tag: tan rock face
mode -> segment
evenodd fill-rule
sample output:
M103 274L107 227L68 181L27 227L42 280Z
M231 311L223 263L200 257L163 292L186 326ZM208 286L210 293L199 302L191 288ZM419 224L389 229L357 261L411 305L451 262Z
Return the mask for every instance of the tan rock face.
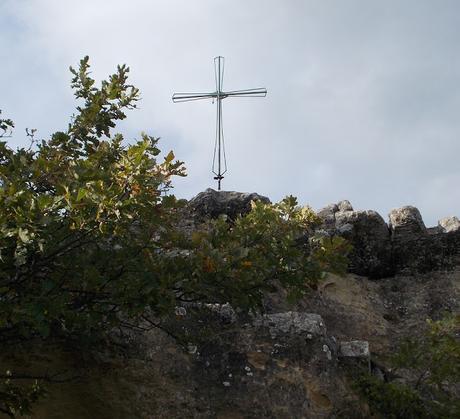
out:
M265 370L268 363L270 359L270 356L266 353L261 352L263 351L258 351L254 352L248 352L247 354L247 358L250 365L254 368L260 370Z
M390 325L385 318L386 309L382 300L379 281L370 281L365 278L350 274L344 277L329 275L320 286L318 295L313 295L301 303L302 309L308 309L321 314L328 329L328 334L335 336L338 341L361 340L369 341L372 352L386 352L390 346Z
M381 363L400 338L419 333L427 317L437 317L443 311L459 312L460 270L434 273L416 276L402 276L374 281L353 275L328 277L317 291L288 309L282 299L272 307L273 312L262 319L238 318L230 324L222 311L211 305L193 314L190 309L171 325L194 332L207 327L207 339L192 343L198 347L193 354L157 329L136 338L134 343L122 350L107 348L98 352L87 353L76 348L34 346L32 353L27 349L11 348L10 354L5 352L0 355L0 365L8 365L21 370L31 368L35 371L66 371L74 380L50 386L50 395L37 408L33 418L157 418L161 419L188 418L327 418L340 409L344 401L354 397L348 381L339 367L338 351L341 342L367 341L373 362Z

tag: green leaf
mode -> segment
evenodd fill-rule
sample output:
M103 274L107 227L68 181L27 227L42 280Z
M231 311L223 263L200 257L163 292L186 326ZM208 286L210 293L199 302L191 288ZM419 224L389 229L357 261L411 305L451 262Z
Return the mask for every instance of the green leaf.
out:
M165 161L166 163L170 163L174 160L175 156L173 152L174 151L170 151L166 157L165 156Z
M76 201L79 202L85 197L86 197L88 191L85 189L83 188L79 188L77 196Z
M18 231L18 236L22 242L26 244L30 241L30 237L28 231L21 228L19 228Z

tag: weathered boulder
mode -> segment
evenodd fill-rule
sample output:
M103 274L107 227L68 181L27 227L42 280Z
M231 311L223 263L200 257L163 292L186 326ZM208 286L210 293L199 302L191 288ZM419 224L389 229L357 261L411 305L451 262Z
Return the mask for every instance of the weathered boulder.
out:
M460 231L460 220L455 216L451 216L453 217L447 217L442 219L438 221L438 228L441 232L448 233L458 231Z
M424 272L434 268L433 251L436 253L431 238L418 209L412 206L405 206L400 208L392 210L389 214L389 225L391 234L393 261L396 270L402 272Z
M348 200L343 200L336 203L330 204L325 207L321 209L317 212L317 216L320 218L323 223L332 225L333 227L335 224L335 217L336 213L340 212L353 211L353 208L351 204Z
M317 215L320 219L322 223L322 227L326 229L327 230L334 230L335 228L335 215L339 210L339 208L337 204L331 204L321 209L317 212Z
M381 216L376 211L354 211L350 201L344 200L335 204L331 204L319 210L317 214L322 222L318 232L330 235L339 235L349 240L353 247L350 257L349 270L354 273L365 276L369 276L374 278L388 276L393 274L393 269L391 261L391 244L389 230L387 225Z
M355 340L353 341L340 342L339 350L339 354L341 357L362 358L370 358L369 341Z
M393 274L393 268L391 262L391 243L388 227L382 217L376 211L359 211L347 210L335 212L335 227L338 234L349 240L353 247L350 257L350 271L358 274L375 278L387 276Z
M256 193L245 193L230 191L218 191L208 188L189 201L189 206L198 216L216 218L220 215L226 214L229 218L234 219L239 215L243 215L249 212L251 208L251 201L261 201L265 203L270 203L269 199Z
M413 237L413 235L423 235L427 234L427 230L420 213L416 207L410 206L406 206L392 210L389 214L389 225L393 238L400 238L404 239L407 237Z
M351 204L348 200L343 200L337 203L338 211L343 212L349 211L353 211L353 208Z
M304 335L307 337L326 335L326 329L323 320L320 315L313 313L294 312L289 311L287 312L277 313L264 315L256 318L253 324L257 327L268 327L272 339L285 334L295 335Z

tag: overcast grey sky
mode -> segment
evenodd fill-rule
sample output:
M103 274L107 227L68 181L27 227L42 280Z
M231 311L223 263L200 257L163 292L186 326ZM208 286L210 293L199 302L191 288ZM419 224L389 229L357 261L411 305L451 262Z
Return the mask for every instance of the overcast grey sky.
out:
M289 193L297 196L300 202L317 208L342 199L349 199L356 209L376 209L386 220L389 209L410 204L419 207L427 225L435 225L438 219L450 215L460 216L460 117L460 56L460 2L455 0L342 0L51 0L0 0L0 107L6 116L15 120L17 128L11 145L25 145L24 127L38 128L38 137L47 137L51 132L64 129L75 106L69 83L68 65L76 66L84 55L90 56L94 76L99 80L114 71L117 64L126 63L131 67L131 80L143 92L139 110L132 112L120 128L128 140L136 138L142 130L162 138L160 146L164 151L174 150L177 157L186 162L189 177L175 181L177 196L189 198L215 183L210 172L215 128L215 106L209 101L173 104L170 97L174 91L214 91L213 56L222 55L226 58L224 89L232 90L266 86L269 95L263 99L234 98L223 102L224 123L229 172L223 183L224 190L257 191L277 201Z

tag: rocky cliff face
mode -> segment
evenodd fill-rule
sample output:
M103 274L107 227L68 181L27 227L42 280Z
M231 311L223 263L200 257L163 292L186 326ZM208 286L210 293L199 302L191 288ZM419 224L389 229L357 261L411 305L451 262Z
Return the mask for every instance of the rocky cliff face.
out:
M339 203L331 205L319 211L319 215L323 222L323 227L328 235L338 234L346 238L353 244L354 248L350 258L350 271L354 273L372 278L381 278L403 273L418 273L451 268L460 264L460 224L457 218L453 217L441 220L437 227L427 229L417 208L408 206L392 210L389 215L389 224L385 223L384 219L374 211L354 211L350 204Z
M329 418L366 416L366 406L358 401L343 367L349 359L364 363L377 375L383 377L387 374L385 358L400 337L419 333L427 317L438 318L444 312L459 312L460 274L460 224L456 218L441 220L438 227L427 230L416 208L406 207L390 212L388 225L375 211L355 211L347 200L318 211L322 222L316 234L344 236L353 243L349 275L343 277L329 276L317 291L294 305L288 305L281 291L267 296L267 312L262 316L251 316L236 312L228 305L197 305L179 308L168 329L196 337L193 341L180 343L159 329L134 337L129 344L109 353L86 354L75 350L28 354L29 367L67 368L79 379L54 386L49 399L37 409L37 418L212 418L227 419L250 418ZM249 211L251 199L267 199L254 194L225 193L208 190L190 201L187 228L192 228L196 217L200 219L225 213L231 218ZM8 357L21 363L24 359L16 349Z
M383 278L397 274L420 273L443 269L449 269L460 265L460 220L456 217L442 218L436 227L427 229L417 208L408 206L392 210L389 215L388 223L374 210L354 210L349 201L341 201L336 204L331 204L317 212L322 223L317 232L326 235L339 235L349 240L354 247L350 258L350 272L373 278ZM224 214L232 218L250 211L250 201L255 200L270 202L268 198L254 193L250 194L234 192L218 192L208 188L191 200L189 204L193 214L201 218L214 217Z

